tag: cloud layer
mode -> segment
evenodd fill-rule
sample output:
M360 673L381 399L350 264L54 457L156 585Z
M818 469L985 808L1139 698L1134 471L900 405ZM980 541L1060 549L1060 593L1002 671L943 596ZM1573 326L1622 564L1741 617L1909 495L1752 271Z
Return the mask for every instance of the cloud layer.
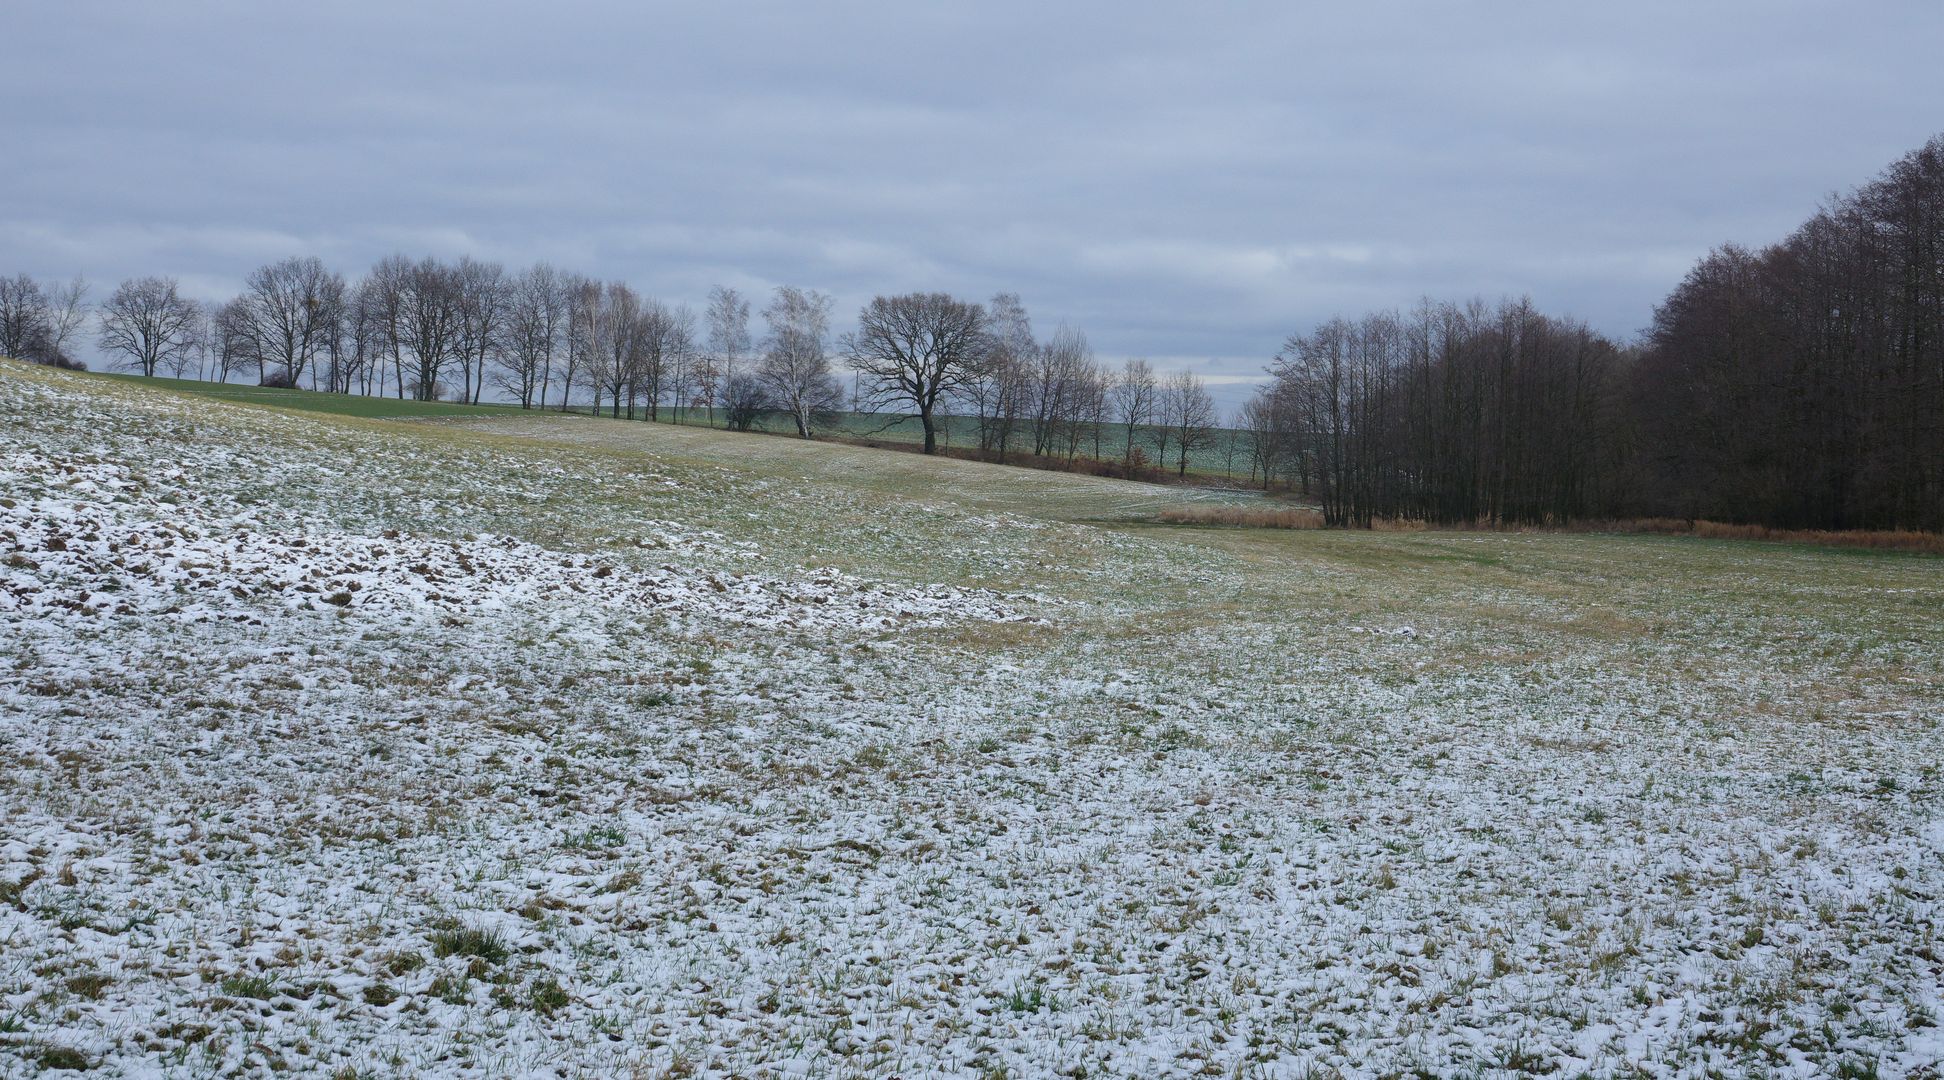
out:
M694 303L719 281L758 291L785 281L831 290L847 311L881 290L1020 291L1044 331L1064 320L1085 329L1105 356L1151 355L1213 374L1254 374L1285 334L1332 314L1446 296L1522 294L1616 334L1634 333L1694 258L1716 243L1776 240L1831 191L1856 184L1942 127L1944 8L1926 1L1855 8L1813 3L1455 4L755 4L457 5L348 2L314 5L29 3L10 9L0 128L0 271L113 280L136 273L172 273L213 299L259 262L303 251L355 272L389 251L553 261Z

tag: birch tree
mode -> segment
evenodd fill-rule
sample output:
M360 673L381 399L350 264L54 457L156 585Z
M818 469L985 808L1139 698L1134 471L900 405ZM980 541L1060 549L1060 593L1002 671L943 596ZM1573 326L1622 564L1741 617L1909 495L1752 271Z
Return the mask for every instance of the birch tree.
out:
M799 438L810 438L820 415L838 409L844 395L832 375L828 351L829 321L834 301L825 294L792 286L779 286L762 314L769 330L757 375L775 406L790 413Z

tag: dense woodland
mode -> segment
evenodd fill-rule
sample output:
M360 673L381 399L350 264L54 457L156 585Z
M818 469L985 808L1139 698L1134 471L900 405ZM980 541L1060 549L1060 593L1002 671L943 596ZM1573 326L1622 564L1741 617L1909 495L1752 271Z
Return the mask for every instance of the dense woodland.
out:
M1758 252L1727 246L1704 257L1657 310L1642 342L1623 348L1574 322L1541 316L1524 303L1437 305L1328 324L1288 340L1272 366L1273 383L1247 412L1275 474L1315 494L1334 524L1360 525L1385 517L1494 525L1637 517L1672 517L1806 529L1944 529L1944 136L1902 159L1866 187L1833 201L1783 242Z
M1525 303L1425 304L1406 315L1385 312L1352 322L1338 319L1289 340L1271 368L1273 382L1246 411L1272 471L1317 497L1330 524L1367 525L1380 518L1511 524L1561 522L1612 512L1625 472L1619 396L1626 357L1613 344L1579 324L1542 316Z
M1661 307L1625 390L1639 445L1641 499L1657 513L1816 528L1944 528L1944 136L1895 163L1872 183L1824 208L1784 241L1762 251L1720 248L1697 265Z
M1082 332L1063 325L1042 341L1015 293L978 304L935 292L876 297L858 313L852 333L834 335L832 298L814 290L779 286L753 321L751 300L719 286L702 313L543 264L512 272L492 262L390 256L353 281L311 257L293 257L252 271L241 296L213 306L185 297L172 277L129 279L90 313L84 284L0 278L0 354L75 367L71 351L92 320L100 350L135 371L424 399L513 401L529 409L582 409L647 420L698 418L746 431L766 418L808 438L840 408L918 417L927 453L941 448L946 415L973 420L977 453L990 459L1112 463L1128 475L1181 474L1213 452L1229 474L1317 499L1330 525L1367 526L1386 519L1497 526L1658 517L1815 529L1944 529L1944 137L1937 138L1852 194L1834 200L1784 241L1761 251L1725 246L1704 257L1657 310L1641 340L1622 344L1522 301L1441 303L1329 322L1285 341L1262 389L1226 426L1193 374L1159 375L1142 359L1111 368L1096 360Z

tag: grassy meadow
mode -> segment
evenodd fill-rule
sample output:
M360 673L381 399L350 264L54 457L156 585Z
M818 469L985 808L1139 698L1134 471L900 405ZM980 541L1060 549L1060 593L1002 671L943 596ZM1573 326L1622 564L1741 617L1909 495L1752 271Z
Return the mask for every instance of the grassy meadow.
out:
M421 417L489 415L524 412L515 404L488 402L475 405L446 402L422 402L397 398L254 386L243 382L219 382L103 372L103 377L224 400L359 417ZM912 447L922 446L923 428L915 416L840 411L818 433L822 438ZM1246 480L1249 466L1246 453L1238 453L1231 464L1217 445L1203 445L1189 453L1188 473L1191 477L1226 478L1232 464L1237 476ZM941 444L950 451L978 448L977 418L947 415L938 417ZM662 408L659 420L680 426L725 427L720 411ZM1103 424L1099 448L1103 458L1120 461L1128 438L1126 424ZM794 437L794 426L786 415L766 414L757 421L756 431ZM1144 425L1135 431L1135 442L1151 460L1156 450ZM1082 456L1094 457L1095 443L1090 434L1078 448ZM586 415L593 410L583 402L569 411ZM1022 425L1022 435L1030 451L1030 425ZM1173 473L1175 457L1170 451L1169 472ZM637 407L637 416L645 420L645 407ZM604 408L599 415L611 418L611 409Z
M1341 532L1200 525L1195 510L1255 504L1250 494L1150 485L679 426L364 399L79 376L4 362L0 377L0 802L0 1076L75 1066L138 1075L817 1077L1934 1076L1944 1053L1944 561L1920 555L1667 536Z

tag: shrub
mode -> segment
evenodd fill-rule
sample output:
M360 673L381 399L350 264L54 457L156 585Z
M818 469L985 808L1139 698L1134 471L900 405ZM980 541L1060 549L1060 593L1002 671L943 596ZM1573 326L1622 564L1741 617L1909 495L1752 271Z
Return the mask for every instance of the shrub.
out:
M749 432L763 413L771 410L772 406L765 388L753 377L742 373L729 378L725 392L725 417L727 425L734 430Z

